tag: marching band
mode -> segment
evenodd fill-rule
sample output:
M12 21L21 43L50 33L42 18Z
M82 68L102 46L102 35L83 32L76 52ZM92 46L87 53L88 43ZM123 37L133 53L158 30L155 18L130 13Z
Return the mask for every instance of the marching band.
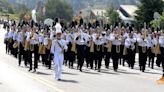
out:
M102 64L105 64L105 68L109 69L109 64L113 63L113 68L115 72L117 72L119 63L125 66L125 61L132 70L136 62L135 58L137 53L139 54L138 63L139 61L139 67L140 71L144 72L146 68L146 64L148 63L148 67L154 68L155 57L157 57L156 63L159 67L162 63L163 73L164 77L164 31L158 31L144 28L140 31L136 31L135 29L131 30L127 27L128 28L120 27L116 26L115 28L103 28L99 26L94 26L94 27L81 24L82 25L74 25L77 23L71 23L70 26L63 27L60 23L60 20L57 20L55 25L42 27L37 25L39 24L29 23L19 24L18 26L14 25L15 24L11 25L11 29L7 29L5 36L6 52L8 54L14 55L15 58L18 58L18 64L20 67L23 59L25 66L30 66L29 71L34 69L34 73L38 67L38 62L42 62L43 65L50 69L51 69L51 64L53 60L55 68L55 78L60 81L61 75L62 65L64 64L72 69L76 67L73 65L77 62L77 68L81 73L83 70L84 62L88 68L98 70L96 71L101 72L101 68Z

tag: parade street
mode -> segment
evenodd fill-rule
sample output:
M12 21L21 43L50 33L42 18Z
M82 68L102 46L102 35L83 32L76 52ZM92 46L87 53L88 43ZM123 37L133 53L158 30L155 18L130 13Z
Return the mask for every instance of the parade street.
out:
M156 65L154 70L147 67L146 68L145 73L140 72L138 67L137 56L136 59L136 64L133 70L126 67L119 66L118 72L114 72L112 66L112 64L110 64L110 68L108 70L104 68L104 61L101 72L98 72L94 70L88 69L85 67L83 68L83 72L79 72L79 70L74 69L70 69L67 67L63 66L62 75L62 80L60 81L56 81L54 77L54 67L50 70L44 67L39 63L38 69L36 73L30 72L28 72L28 67L27 69L22 62L22 66L18 66L18 60L16 59L12 56L5 53L5 46L3 42L3 38L5 34L4 28L3 30L1 25L0 34L0 92L164 92L164 85L160 84L157 84L157 80L162 76L162 68L158 68Z

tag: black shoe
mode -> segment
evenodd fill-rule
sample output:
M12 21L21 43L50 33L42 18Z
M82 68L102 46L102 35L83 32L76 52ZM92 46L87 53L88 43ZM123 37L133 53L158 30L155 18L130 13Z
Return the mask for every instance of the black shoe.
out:
M58 81L61 81L61 79L58 79Z
M117 69L114 69L115 72L117 72Z
M145 72L145 70L142 70L142 72Z
M35 68L33 72L34 72L35 74L36 70Z
M27 70L29 71L33 70L31 69Z
M82 69L80 69L80 72L82 72Z
M100 69L98 69L98 72L100 72Z

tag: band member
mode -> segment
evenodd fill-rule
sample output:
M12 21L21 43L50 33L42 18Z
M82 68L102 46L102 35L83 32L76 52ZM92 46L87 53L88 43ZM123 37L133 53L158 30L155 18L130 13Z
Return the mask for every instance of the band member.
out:
M112 53L113 67L115 72L117 72L118 66L119 57L120 49L121 42L119 38L119 36L116 32L116 30L114 30L114 34L113 32L111 36L112 44Z
M19 45L18 48L18 61L19 67L21 65L22 57L22 55L24 60L26 58L24 57L25 55L24 47L25 45L25 38L26 40L25 35L25 30L23 29L22 31L18 33L18 39L17 40ZM26 59L24 62L25 66L27 66L27 64Z
M144 72L145 71L145 67L147 59L147 51L146 53L147 50L146 45L146 41L144 35L144 33L142 36L140 33L137 39L138 44L139 46L138 45L139 53L139 63L140 71Z
M96 39L94 39L95 46L94 50L95 48L95 70L99 69L98 70L98 72L100 72L102 61L103 54L104 48L103 47L104 41L102 40L104 40L101 34L100 35L100 30L99 29L97 30L98 32L96 36Z
M30 66L29 71L33 70L32 69L32 53L30 49L31 40L32 38L30 34L30 29L31 28L27 27L25 35L26 35L25 46L24 45L25 57L25 62L28 62Z
M39 48L38 43L39 45L38 38L39 40L38 35L37 31L36 33L37 30L35 26L34 29L33 27L30 35L30 49L31 53L34 53L34 65L33 69L34 67L34 72L36 72L36 70L38 67L38 62L39 58L38 51L39 53Z
M159 37L159 42L161 55L161 60L163 71L163 78L164 76L164 34L163 31Z
M149 34L146 41L147 45L148 61L148 67L150 67L150 64L152 69L154 68L154 64L155 50L155 41L154 43L155 39L152 34Z
M83 31L83 26L81 26L80 30L79 28L79 33L77 35L76 40L76 44L77 48L76 46L77 50L77 56L78 64L77 69L81 70L79 71L82 72L82 67L84 62L85 52L85 43L86 45L85 33Z
M13 29L14 32L13 37L14 44L13 42L13 54L15 58L17 58L18 52L18 45L19 45L17 40L18 34L18 30L16 30L15 26Z
M38 39L39 37L39 50L38 48L39 59L41 57L42 64L45 65L46 62L45 57L45 52L44 39L44 34L42 33L40 33Z
M46 38L44 40L44 44L46 47L46 63L47 61L46 65L48 66L48 69L51 69L51 61L50 57L51 59L50 50L52 44L52 40L50 39L50 35L48 34Z
M57 80L61 80L62 67L64 60L64 50L67 50L68 48L66 44L66 41L62 39L61 38L62 33L61 30L61 26L58 22L55 27L56 27L56 38L57 39L53 40L52 44L51 51L54 55L54 59L55 69L55 79Z
M6 34L5 32L4 41L4 42L6 50L6 54L9 54L9 38L8 37L9 31L8 29Z
M105 66L108 70L109 69L109 65L111 57L112 46L112 42L110 38L110 32L109 29L105 38L106 38L105 44L106 42L105 47Z
M68 48L68 52L67 50L68 54L69 66L69 68L73 68L73 65L75 61L76 45L75 37L76 35L74 32L75 29L73 28L69 30L70 32L67 36Z
M129 37L125 40L125 49L126 51L124 52L127 52L128 60L129 68L130 66L133 70L134 67L135 59L135 44L136 40L137 39L133 38L133 34L131 33L129 33Z
M13 39L14 31L12 30L10 30L8 34L8 38L9 46L10 54L14 55L13 54L13 46L14 42Z

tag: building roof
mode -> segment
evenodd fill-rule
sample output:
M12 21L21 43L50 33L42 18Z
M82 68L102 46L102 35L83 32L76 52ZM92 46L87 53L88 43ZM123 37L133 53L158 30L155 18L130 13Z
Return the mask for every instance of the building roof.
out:
M138 8L136 5L120 5L120 9L121 8L125 11L131 16L135 16L136 15L135 11L139 9Z
M103 16L104 16L104 14L108 11L101 9L92 9L91 11L95 14L93 15L100 16L98 15Z
M128 17L124 16L121 11L117 10L118 13L121 19L125 21L133 21L135 19Z

